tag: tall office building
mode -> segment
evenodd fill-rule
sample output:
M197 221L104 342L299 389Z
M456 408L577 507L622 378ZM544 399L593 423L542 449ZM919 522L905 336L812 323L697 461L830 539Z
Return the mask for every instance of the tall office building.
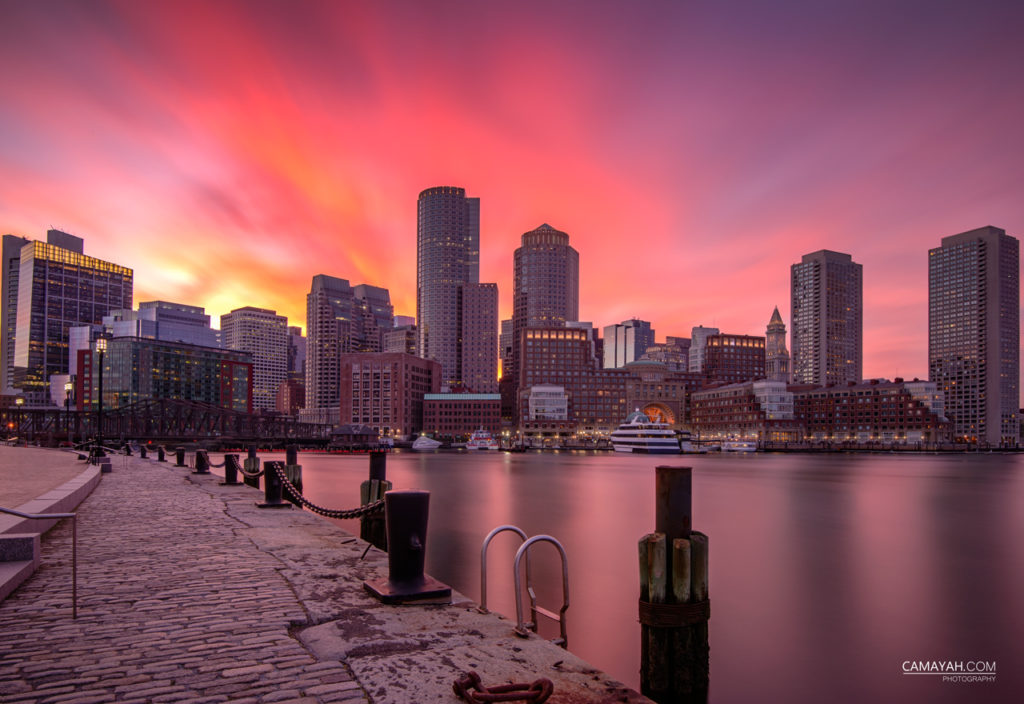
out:
M419 194L417 206L417 313L418 351L420 357L438 361L442 368L442 383L461 383L460 372L461 355L460 340L460 286L479 283L480 198L466 198L464 188L443 186L427 189Z
M765 369L765 378L771 381L780 381L790 383L790 356L786 344L786 328L776 305L766 330Z
M655 332L651 327L650 322L637 319L631 319L618 324L604 327L603 368L620 368L631 362L638 360L643 357L648 347L654 346Z
M301 327L297 326L288 326L288 353L287 360L289 373L302 374L304 379L306 363L306 338L302 333Z
M2 241L3 262L2 275L2 330L0 330L0 393L13 394L13 371L14 349L17 319L18 283L20 268L20 255L22 247L32 240L6 233Z
M945 413L951 422L954 439L965 442L1014 447L1019 444L1019 366L1020 348L1019 241L998 228L988 226L941 239L941 246L929 251L929 377L945 395Z
M705 350L707 337L720 334L720 329L711 327L697 326L692 328L690 345L688 349L688 367L690 372L697 373L703 373L705 365Z
M222 315L220 319L222 344L225 349L247 352L251 355L253 367L252 392L252 407L259 411L275 410L278 388L285 379L288 371L288 331L287 318L271 310L249 307L243 307Z
M521 349L520 340L524 329L535 327L564 327L567 322L579 320L579 254L569 243L569 235L545 223L521 236L521 246L514 251L513 286L512 353L511 365L513 378L518 379L518 359Z
M313 277L311 290L307 297L306 382L306 411L302 415L308 421L337 423L339 398L339 367L341 354L352 352L379 352L382 348L383 332L392 327L393 314L388 289L364 285L351 286L347 280L320 274Z
M18 292L13 363L13 385L32 403L49 404L49 376L69 373L69 329L74 326L99 323L111 310L132 308L133 271L125 267L84 255L81 239L56 230L50 230L47 242L31 241L23 245L19 254Z
M793 383L817 385L859 383L862 377L863 317L862 266L854 262L849 254L822 250L802 256L802 262L791 265L792 342L791 346Z
M221 346L219 332L210 326L210 317L202 307L164 301L148 301L139 303L138 310L115 310L103 317L103 328L112 337L139 337L163 341L179 342L213 348Z
M499 354L501 365L501 373L502 379L511 372L512 346L512 319L500 320L499 343Z
M475 393L496 393L498 389L498 295L497 284L491 283L463 284L459 289L461 298L460 313L461 326L460 365L460 378L464 386Z

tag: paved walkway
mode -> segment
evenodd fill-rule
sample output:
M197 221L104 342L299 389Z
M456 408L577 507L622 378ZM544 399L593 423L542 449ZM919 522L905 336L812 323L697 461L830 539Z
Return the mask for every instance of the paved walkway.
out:
M304 702L368 701L348 670L341 662L319 662L289 631L289 625L308 620L302 605L279 571L283 565L246 538L244 525L225 516L224 503L204 492L189 489L183 471L135 459L126 470L116 465L79 509L79 618L71 620L71 527L61 524L44 538L42 567L37 574L0 605L0 701L81 704L108 702Z
M0 507L15 508L78 476L86 468L84 462L76 460L76 454L48 449L30 448L20 448L0 444Z

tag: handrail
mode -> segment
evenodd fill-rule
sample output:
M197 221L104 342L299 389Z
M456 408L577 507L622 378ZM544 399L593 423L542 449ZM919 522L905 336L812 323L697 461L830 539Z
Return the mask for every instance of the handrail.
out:
M516 526L507 524L496 527L484 539L481 550L481 590L480 605L478 609L481 613L489 613L487 606L487 572L486 568L487 550L492 539L502 532L507 531L515 532L525 542L528 538L525 532ZM526 565L526 580L528 585L531 584L531 569L529 556L527 554ZM530 606L536 607L535 598Z
M517 551L514 562L514 573L517 625L514 630L519 635L525 637L531 629L536 633L537 625L537 614L542 615L559 623L561 637L552 642L567 649L567 631L565 615L569 605L568 567L566 551L558 540L549 535L537 535L525 541ZM527 588L531 599L532 623L525 623L523 616L522 597L521 593L522 589L519 568L523 556L528 554L530 546L538 542L549 542L557 548L561 556L563 584L563 603L558 615L536 605L536 596L529 582Z
M25 513L14 509L0 507L0 513L4 513L27 519L36 520L57 520L65 518L72 518L72 585L73 619L77 619L77 513L69 513L35 514Z

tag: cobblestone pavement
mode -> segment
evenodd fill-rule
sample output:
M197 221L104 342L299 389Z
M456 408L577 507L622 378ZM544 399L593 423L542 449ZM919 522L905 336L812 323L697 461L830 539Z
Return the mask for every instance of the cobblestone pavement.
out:
M369 701L345 664L338 661L320 661L290 634L296 625L308 623L308 614L281 572L285 566L274 556L258 549L246 534L246 526L226 513L224 501L190 487L181 469L135 459L125 468L118 466L79 507L78 620L71 619L71 529L67 521L44 536L42 568L0 606L0 701L48 704L90 704L102 702L304 702Z

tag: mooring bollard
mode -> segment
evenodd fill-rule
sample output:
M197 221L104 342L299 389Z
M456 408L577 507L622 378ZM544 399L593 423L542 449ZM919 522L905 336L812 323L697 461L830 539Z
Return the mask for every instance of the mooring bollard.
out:
M176 450L176 467L185 467L185 447L177 447Z
M424 574L427 523L429 506L429 491L389 491L385 495L386 529L387 534L389 578L364 582L364 588L384 603L391 604L416 603L451 603L451 591L450 587Z
M157 451L157 462L166 462L165 449L163 446L158 446Z
M132 452L130 444L126 442L123 447L125 457L126 456L132 456Z
M260 463L257 454L257 445L251 443L247 449L247 457L244 461L244 466L246 471L252 473L258 472L260 468ZM254 488L259 488L259 477L244 475L242 480L245 484Z
M147 459L147 449L145 445L140 445L140 458L145 459Z
M210 467L208 453L206 450L198 449L195 454L195 468L192 474L210 474Z
M708 537L692 529L692 468L657 466L656 471L656 532L645 536L639 542L640 587L639 618L641 625L641 692L657 702L706 702L708 697L709 667L708 621L710 614L708 594Z
M237 454L225 454L225 481L220 483L222 485L239 485L242 483L238 481L239 461Z
M291 508L292 504L283 500L283 485L281 479L276 470L279 468L283 470L284 464L279 461L264 461L264 467L263 478L265 497L264 502L255 504L261 508Z
M385 493L392 489L392 483L386 480L386 453L381 451L370 452L369 479L361 483L360 488L361 506L373 503L385 497ZM360 538L369 542L381 550L387 550L387 535L384 516L380 512L360 517Z
M301 494L303 489L302 482L302 467L298 463L298 445L291 444L286 447L286 457L284 471L286 477L291 485ZM285 494L285 498L297 506L301 507L301 501L293 496L289 492Z

